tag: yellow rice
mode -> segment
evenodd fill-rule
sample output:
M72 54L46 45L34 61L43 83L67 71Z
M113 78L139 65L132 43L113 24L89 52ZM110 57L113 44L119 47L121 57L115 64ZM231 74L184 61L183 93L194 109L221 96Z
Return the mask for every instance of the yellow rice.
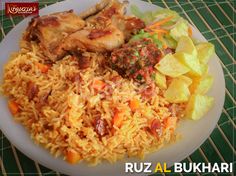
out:
M144 101L138 93L139 88L132 80L122 79L115 84L111 78L118 75L118 73L108 68L101 68L101 63L105 59L103 55L86 53L92 57L92 65L90 68L83 70L78 69L77 61L73 60L71 56L67 56L53 64L47 74L42 74L39 69L35 66L35 62L44 62L43 57L35 44L28 44L23 42L20 51L12 56L4 69L4 81L2 86L3 92L6 96L15 101L20 107L20 112L13 117L26 127L29 132L36 143L40 144L49 150L55 157L62 156L65 158L66 151L72 149L80 154L81 160L95 165L105 160L113 163L125 157L138 157L142 158L148 153L155 151L174 138L173 129L164 128L162 137L158 139L151 134L147 129L150 125L151 121L156 118L161 120L172 115L167 107L169 103L161 96L161 91L156 87L157 96L152 97L150 102ZM114 114L113 109L116 108L124 110L124 119L121 128L116 128L115 133L110 132L105 136L100 139L94 129L93 121L99 111L101 118L107 120L108 126L112 128L112 119ZM40 109L34 101L29 101L26 95L28 81L34 82L39 88L39 95L51 90L51 94L48 98L48 103ZM96 93L91 87L92 82L96 79L103 80L106 84L111 86L114 90L112 94L102 99L100 94ZM129 109L128 101L134 97L141 102L140 110L134 113ZM83 81L79 84L69 79L78 73ZM21 67L25 65L30 66L30 69L25 71ZM82 133L84 137L79 136Z

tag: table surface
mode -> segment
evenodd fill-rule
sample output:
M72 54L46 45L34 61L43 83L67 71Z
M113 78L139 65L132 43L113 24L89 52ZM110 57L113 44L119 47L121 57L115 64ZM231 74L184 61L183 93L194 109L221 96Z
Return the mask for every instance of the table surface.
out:
M199 30L207 40L215 45L216 53L220 59L220 62L222 66L226 83L224 108L217 125L208 139L192 154L182 161L186 163L195 162L208 162L213 163L228 162L233 162L235 167L235 156L236 154L235 149L236 147L234 134L236 128L235 124L236 118L235 114L236 110L235 91L235 78L236 72L235 67L236 35L235 30L236 18L236 1L232 0L171 0L148 0L148 2L152 3L165 8L169 8L178 12L182 16L199 29ZM64 175L47 168L30 159L15 148L0 131L1 148L0 157L1 170L0 175ZM0 13L0 42L8 32L18 23L24 18L20 17L9 18L4 16L5 11L1 10ZM57 0L39 0L39 4L40 8L59 2ZM216 174L202 174L196 173L190 175L218 175ZM176 175L186 175L184 174L173 174ZM163 174L153 174L156 175L165 175Z

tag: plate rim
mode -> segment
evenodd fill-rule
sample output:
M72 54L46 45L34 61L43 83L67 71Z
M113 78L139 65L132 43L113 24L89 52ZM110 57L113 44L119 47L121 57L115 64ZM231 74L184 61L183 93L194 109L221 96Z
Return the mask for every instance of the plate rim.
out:
M203 137L202 138L201 142L190 151L192 152L187 152L183 155L179 155L179 158L183 158L178 160L180 161L190 155L203 144L204 141L207 140L214 129L219 119L222 112L223 107L225 99L225 81L224 77L223 70L219 61L220 60L218 56L215 53L214 57L217 59L216 63L217 61L220 66L221 77L222 75L223 77L224 82L223 80L224 93L222 102L217 102L222 104L221 107L220 112L218 116L215 121L215 125L213 127L213 124L209 130L208 129L208 134ZM1 130L10 142L20 151L28 157L33 160L47 167L52 164L50 163L42 162L42 161L36 157L34 157L25 151L26 150L17 144L19 143L14 143L16 142L9 139L12 137L9 137L6 130L4 130L5 128L4 129L0 123L1 129ZM44 11L44 10L49 8L53 8L61 4L67 3L70 1L68 0L64 1L62 1L55 4L50 5L41 9L40 8L40 12ZM0 44L0 47L1 49L7 40L7 36L14 30L11 30L3 39ZM56 171L60 171L61 173L69 174L62 171L61 170L61 168L57 169L59 168L51 167L52 166L48 167L51 168ZM29 21L29 19L25 19L20 22L20 23L16 25L13 29L16 28L25 21ZM192 28L195 30L206 40L199 30L195 28ZM132 0L132 3L135 4L134 2L141 1L139 0ZM36 146L35 142L31 139L29 139L33 141L32 144ZM148 2L144 2L142 3L148 4ZM4 60L8 62L8 58ZM3 99L6 100L6 99L5 95ZM39 147L44 149L44 147L41 146ZM26 129L21 125L24 129L26 132ZM159 7L159 6L152 4L155 6ZM122 159L123 162L126 159ZM48 152L49 155L53 156ZM9 117L13 118L12 116ZM27 133L29 133L28 130ZM139 162L141 161L136 161Z

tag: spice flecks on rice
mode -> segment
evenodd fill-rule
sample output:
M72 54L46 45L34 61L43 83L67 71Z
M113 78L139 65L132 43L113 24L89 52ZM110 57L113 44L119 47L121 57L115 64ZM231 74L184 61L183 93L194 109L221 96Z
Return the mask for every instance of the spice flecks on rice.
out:
M147 101L140 96L140 87L131 80L122 78L117 72L99 65L105 58L102 54L87 53L91 59L91 67L84 69L78 69L78 60L71 56L67 56L61 60L49 65L45 73L36 63L45 64L44 60L36 54L37 50L33 49L22 49L19 53L15 54L6 65L4 69L4 81L2 88L5 95L15 102L18 108L17 113L15 113L14 118L28 129L35 142L41 144L56 156L65 156L65 160L71 157L71 161L82 160L86 161L90 163L97 164L103 160L114 162L126 156L143 158L146 154L154 151L173 139L175 126L171 129L165 127L164 121L172 115L169 109L169 103L162 97L161 92L156 86L155 91L160 93ZM161 124L159 136L154 136L150 130L153 119L157 119ZM131 110L129 102L133 99L138 102L137 109ZM114 122L114 116L117 116L118 121Z

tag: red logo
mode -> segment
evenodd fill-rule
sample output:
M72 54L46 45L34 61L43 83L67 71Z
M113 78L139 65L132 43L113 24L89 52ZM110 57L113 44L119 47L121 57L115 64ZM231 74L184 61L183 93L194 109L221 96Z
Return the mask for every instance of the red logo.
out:
M38 15L39 9L39 4L37 3L15 3L11 2L13 3L5 3L5 13L7 16L12 15L12 16L21 15L29 16L30 15Z

